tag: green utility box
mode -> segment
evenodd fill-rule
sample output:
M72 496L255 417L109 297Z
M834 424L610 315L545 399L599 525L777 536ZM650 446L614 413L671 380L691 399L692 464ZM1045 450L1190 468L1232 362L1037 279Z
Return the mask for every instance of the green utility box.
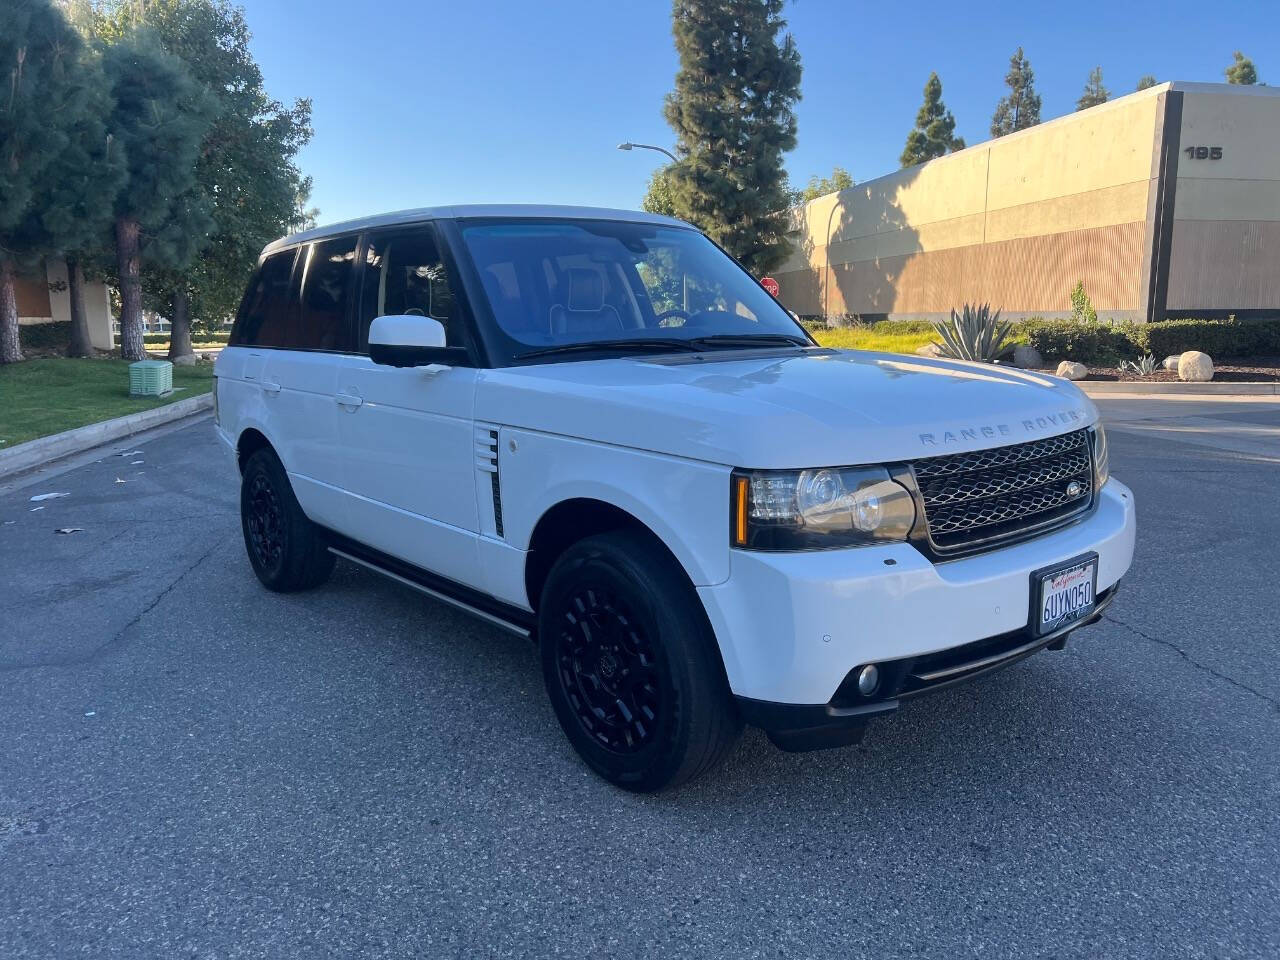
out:
M129 367L130 396L160 396L173 391L173 366L171 362L160 360L145 360L132 363Z

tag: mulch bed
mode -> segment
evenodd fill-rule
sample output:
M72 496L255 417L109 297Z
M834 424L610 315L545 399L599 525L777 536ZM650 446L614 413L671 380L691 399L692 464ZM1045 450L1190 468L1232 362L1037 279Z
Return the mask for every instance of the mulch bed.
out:
M1280 357L1264 357L1238 363L1223 362L1222 364L1214 363L1213 382L1280 382ZM1139 376L1130 371L1117 368L1091 368L1087 381L1164 382L1180 382L1177 372L1160 369L1146 377Z

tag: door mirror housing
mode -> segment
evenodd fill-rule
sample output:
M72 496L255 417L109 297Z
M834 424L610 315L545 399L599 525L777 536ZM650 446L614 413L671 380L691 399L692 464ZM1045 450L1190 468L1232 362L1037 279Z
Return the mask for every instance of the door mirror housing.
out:
M464 347L446 346L446 330L440 320L420 315L388 315L375 318L372 322L368 336L369 356L377 364L403 368L432 365L453 366L470 366L469 355Z

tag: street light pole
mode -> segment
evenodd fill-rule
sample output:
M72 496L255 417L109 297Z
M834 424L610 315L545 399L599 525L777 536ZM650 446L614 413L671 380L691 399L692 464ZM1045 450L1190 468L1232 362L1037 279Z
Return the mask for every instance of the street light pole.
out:
M657 151L663 153L674 163L678 163L678 158L671 152L659 146L629 142L619 143L617 149L625 151L629 151L635 148L645 149Z

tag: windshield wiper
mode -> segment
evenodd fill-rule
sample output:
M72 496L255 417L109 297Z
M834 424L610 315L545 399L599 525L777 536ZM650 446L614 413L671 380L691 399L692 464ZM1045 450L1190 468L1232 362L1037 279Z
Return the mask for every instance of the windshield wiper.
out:
M785 334L747 334L716 334L693 338L687 342L698 346L717 347L746 347L776 345L789 345L801 347L810 347L813 343L798 336Z
M640 338L628 339L618 338L553 345L516 354L513 359L518 360L564 353L585 352L599 350L634 350L644 352L696 351L698 348L689 341L679 339L651 338Z

